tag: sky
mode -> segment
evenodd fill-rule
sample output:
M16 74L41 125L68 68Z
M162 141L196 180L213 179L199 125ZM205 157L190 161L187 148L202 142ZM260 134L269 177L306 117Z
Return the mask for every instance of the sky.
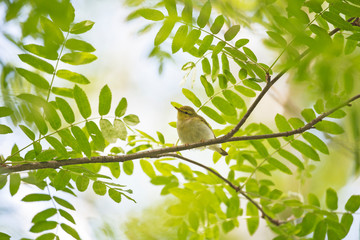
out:
M170 127L168 123L176 120L176 112L170 104L173 100L185 105L190 103L180 94L183 87L191 88L191 81L183 82L184 72L180 70L182 65L188 61L188 55L182 54L175 55L175 62L169 62L166 66L162 75L158 74L158 62L147 57L152 47L155 32L150 32L141 36L136 33L140 28L139 21L131 22L125 22L125 18L130 13L129 9L123 6L121 1L109 0L99 1L79 0L73 2L76 12L76 21L91 20L95 22L94 28L82 37L97 49L95 53L98 58L95 62L76 69L86 75L92 83L84 88L91 99L92 106L98 106L97 97L102 86L108 83L113 95L113 110L120 99L125 96L128 101L128 113L133 113L139 116L141 123L135 127L155 136L157 131L161 131L169 142L176 143L177 139L176 129ZM98 229L106 218L108 222L120 225L126 221L128 216L135 216L145 209L164 200L160 195L161 188L150 184L149 179L140 169L139 163L135 161L135 173L131 176L122 173L119 179L113 180L120 184L124 184L135 192L130 196L135 199L137 204L124 199L119 205L107 197L96 196L91 190L78 194L79 198L70 198L74 204L77 211L73 214L77 223L76 228L83 239L96 239L94 228ZM0 222L7 222L6 228L14 234L14 238L24 237L30 227L31 218L38 211L44 209L44 205L31 203L24 203L20 201L25 195L32 192L34 188L22 186L19 193L12 198L6 191L7 187L0 191L1 204L0 209ZM275 86L276 90L272 92L272 96L280 92L286 97L280 98L280 104L270 96L264 99L258 110L254 112L253 119L260 119L266 122L278 112L283 112L281 102L286 100L287 84L284 80ZM266 64L276 57L262 46L261 38L265 37L264 32L260 27L255 25L253 31L243 30L239 33L247 37L252 36L249 46ZM0 148L3 154L9 153L14 141L26 145L26 141L19 132L5 137L4 141L0 142ZM210 150L199 151L191 150L183 154L193 159L205 159L211 167L212 154ZM341 190L345 197L360 191L357 187L360 183L358 179L354 179L350 184ZM258 232L256 236L267 236L267 240L272 235L267 228ZM227 171L227 166L221 162L216 165L216 169L223 173ZM352 232L347 239L353 239L358 235L358 228L353 228ZM126 239L122 229L118 228L116 233L122 239ZM234 235L238 232L246 235L246 229L242 228L230 234ZM359 220L357 216L354 226L359 227ZM54 193L58 196L69 197L65 194ZM209 123L216 128L216 124L210 120ZM4 53L10 57L12 51ZM268 119L262 119L265 114ZM4 43L0 40L0 46ZM108 173L105 169L104 174ZM0 232L2 227L0 223Z

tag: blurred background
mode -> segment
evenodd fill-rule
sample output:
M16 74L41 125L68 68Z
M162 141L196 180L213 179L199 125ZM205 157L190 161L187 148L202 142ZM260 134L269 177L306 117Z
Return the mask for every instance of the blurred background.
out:
M191 60L191 56L181 53L177 54L162 67L162 73L159 75L159 63L158 59L148 57L153 47L153 40L156 33L156 28L141 36L138 32L144 25L144 19L127 22L126 18L132 10L123 1L111 0L78 0L73 2L75 10L75 22L90 20L95 22L93 29L83 35L84 40L90 42L96 49L95 55L99 58L93 63L77 68L77 72L83 73L92 83L83 87L91 100L92 107L97 105L99 91L103 85L108 84L113 94L113 103L117 103L124 96L128 101L128 113L139 115L140 123L136 128L154 136L158 130L163 133L167 142L177 144L177 132L168 123L176 120L176 112L170 103L174 101L186 105L190 104L180 92L183 87L198 89L201 85L191 80L200 74L194 71L187 77L187 72L181 71L181 66ZM77 224L76 228L82 239L127 239L131 240L146 239L174 239L176 231L164 225L169 218L165 209L174 199L160 195L161 188L151 184L148 177L141 171L139 164L136 160L134 174L130 176L123 173L113 181L124 185L133 190L132 197L137 203L124 199L118 204L111 200L108 196L100 197L89 191L78 194L78 198L63 194L63 198L69 199L74 205L76 210L73 215ZM286 192L301 193L310 191L321 197L329 186L340 191L340 206L344 205L350 194L360 194L360 181L354 173L354 165L351 149L346 149L346 135L339 140L330 143L331 156L324 158L311 173L312 177L303 181L283 175L275 176L277 182ZM33 203L25 203L20 201L25 195L33 191L31 187L21 186L19 193L11 197L6 186L0 192L0 230L9 234L15 239L33 236L28 231L31 226L30 222L35 213L45 208L43 204ZM249 121L261 122L271 125L277 112L288 116L298 115L299 110L306 107L307 102L299 97L303 89L301 84L288 84L285 76L262 102ZM16 66L23 65L16 55L22 52L3 35L7 33L20 37L21 33L18 24L4 21L6 5L0 1L0 59L2 63L10 62ZM250 28L242 28L240 35L250 39L249 46L262 61L270 65L278 55L264 47L263 41L267 36L263 27L258 24L250 24ZM212 152L208 150L198 151L193 150L183 153L190 158L200 161L206 165L214 167L220 172L226 172L227 165L220 162L212 164ZM8 156L15 141L20 147L30 143L15 131L15 134L1 136L0 148L2 155ZM220 239L249 239L245 221L240 221L240 227ZM261 226L252 239L272 239L273 235L261 220ZM347 239L359 239L359 218L357 215ZM256 1L228 1L229 3L248 9L255 7ZM216 123L208 119L213 128L217 127ZM107 175L107 169L102 172ZM19 93L23 90L19 86Z

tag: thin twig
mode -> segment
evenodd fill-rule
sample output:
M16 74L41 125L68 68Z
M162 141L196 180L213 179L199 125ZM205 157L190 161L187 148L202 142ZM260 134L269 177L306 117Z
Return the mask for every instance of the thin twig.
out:
M233 189L244 197L253 204L254 204L257 209L261 212L263 218L268 220L272 223L278 226L282 224L283 222L273 218L269 216L257 202L249 196L246 192L242 190L240 186L234 184L220 174L216 171L209 167L202 164L198 162L182 156L174 153L170 154L164 154L157 156L160 157L171 157L178 158L191 163L195 165L199 166L207 170L225 182Z

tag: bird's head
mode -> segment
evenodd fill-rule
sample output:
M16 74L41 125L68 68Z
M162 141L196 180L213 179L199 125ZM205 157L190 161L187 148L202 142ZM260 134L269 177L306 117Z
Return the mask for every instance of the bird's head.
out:
M188 106L183 106L179 108L178 107L174 107L178 110L178 120L184 120L192 118L198 116L194 109L192 107Z

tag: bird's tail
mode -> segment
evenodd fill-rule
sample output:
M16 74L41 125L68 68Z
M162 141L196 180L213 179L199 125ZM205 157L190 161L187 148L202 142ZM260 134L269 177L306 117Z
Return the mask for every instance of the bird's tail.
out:
M223 156L227 156L229 154L218 145L211 145L213 146L209 146L209 149L213 150L219 153Z

